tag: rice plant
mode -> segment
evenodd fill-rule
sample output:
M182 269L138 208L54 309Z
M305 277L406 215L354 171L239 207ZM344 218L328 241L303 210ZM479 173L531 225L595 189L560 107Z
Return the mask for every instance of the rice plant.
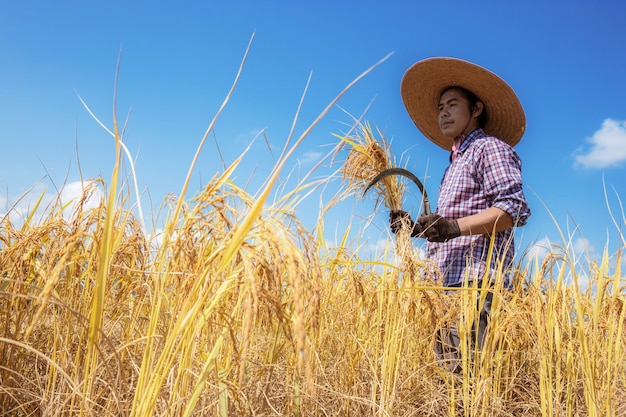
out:
M398 243L389 245L381 260L364 259L346 240L332 247L300 222L288 202L270 203L268 198L283 165L310 129L285 150L264 187L252 195L232 179L241 157L189 197L187 180L180 194L162 202L167 222L157 247L134 214L131 190L120 185L121 136L116 127L113 131L117 161L109 182L99 178L86 183L85 193L71 211L58 200L38 210L45 216L24 218L20 223L5 215L0 226L0 413L11 416L600 416L626 416L626 314L621 253L606 253L586 270L581 270L567 244L553 248L545 260L521 259L515 271L517 286L512 290L495 287L490 327L482 351L471 352L470 332L477 313L471 285L461 288L449 297L435 281L423 276L421 261L407 235L404 253ZM356 200L370 174L395 163L384 137L375 138L368 124L355 123L344 165L346 191ZM461 374L450 374L436 362L433 349L435 331L451 322L458 322L464 354ZM397 183L382 184L380 195L386 208L401 208L403 188ZM93 208L85 205L97 186L104 196ZM590 284L585 290L577 285L583 274ZM356 161L366 157L371 166ZM317 221L323 230L323 213Z
M383 172L392 168L397 168L397 161L393 154L389 143L381 131L377 129L378 138L369 123L355 120L355 126L352 127L347 135L336 135L350 149L341 169L342 177L345 183L347 196L352 197L364 194L371 186L377 198L377 202L390 210L402 210L402 205L407 188L407 184L402 177L394 176L385 176L380 181L374 182L375 178ZM395 255L400 258L403 270L410 276L417 276L424 263L415 249L411 240L411 229L408 224L399 231L396 241ZM409 219L404 219L407 223Z

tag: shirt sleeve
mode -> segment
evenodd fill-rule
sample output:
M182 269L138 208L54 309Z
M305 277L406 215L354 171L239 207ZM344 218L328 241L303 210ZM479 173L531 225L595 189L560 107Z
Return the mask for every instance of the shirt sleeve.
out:
M509 214L513 220L514 226L521 226L525 225L530 215L530 209L527 203L523 190L521 171L521 159L511 146L498 139L486 141L483 149L484 157L480 159L484 165L480 171L484 175L483 179L484 189L491 206L499 208Z

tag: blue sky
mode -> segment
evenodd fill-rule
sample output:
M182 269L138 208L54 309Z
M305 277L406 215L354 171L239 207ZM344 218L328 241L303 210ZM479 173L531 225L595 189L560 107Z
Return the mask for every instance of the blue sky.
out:
M81 105L79 95L102 122L111 129L116 66L121 56L117 93L117 113L121 123L126 121L125 144L136 159L137 177L147 218L160 207L167 193L179 193L197 145L231 86L250 38L255 35L240 81L208 141L192 180L191 193L240 155L261 130L266 136L255 141L236 175L237 184L255 194L285 142L309 76L311 80L295 130L298 137L333 98L358 75L393 51L393 55L350 90L303 142L284 173L295 178L306 173L338 141L332 134L345 132L352 116L359 116L367 109L365 119L383 131L396 156L408 159L407 167L425 180L433 201L448 155L421 135L403 108L399 90L401 77L412 63L431 56L453 56L480 64L504 78L516 91L526 111L527 131L516 149L522 158L525 190L533 211L529 224L516 232L520 251L547 242L564 245L556 226L572 237L572 243L595 257L623 248L624 215L619 202L626 197L626 105L625 2L567 0L546 2L458 1L447 2L363 1L356 2L220 1L205 2L123 1L0 1L0 137L5 158L0 166L0 203L2 212L30 187L53 196L64 181L71 184L79 180L78 161L84 178L110 178L114 156L113 141ZM352 199L329 214L329 234L340 233L352 217L353 235L365 229L370 247L388 236L387 213L381 210L372 221L362 219L373 211L375 201ZM321 190L302 203L299 214L306 219L313 218L326 197ZM406 206L416 216L419 202L408 195ZM315 174L316 179L329 175L334 168L321 167ZM612 210L619 226L614 225L608 209ZM19 203L24 211L29 199Z

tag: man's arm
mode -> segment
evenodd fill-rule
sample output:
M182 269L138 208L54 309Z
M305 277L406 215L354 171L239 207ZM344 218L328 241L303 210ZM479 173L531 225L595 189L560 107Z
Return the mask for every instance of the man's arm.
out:
M479 213L458 219L458 224L462 235L491 234L494 230L494 225L496 233L510 228L513 226L513 220L509 214L497 207L491 207Z

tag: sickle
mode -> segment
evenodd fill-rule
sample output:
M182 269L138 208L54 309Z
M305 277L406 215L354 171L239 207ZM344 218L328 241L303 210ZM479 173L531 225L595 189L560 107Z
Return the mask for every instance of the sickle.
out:
M423 214L427 215L431 214L430 204L428 198L426 190L423 185L421 181L411 172L403 168L396 167L394 168L386 169L375 176L365 189L362 195L364 197L367 191L377 183L388 176L393 175L400 175L406 177L414 182L417 186L422 194L423 202Z

